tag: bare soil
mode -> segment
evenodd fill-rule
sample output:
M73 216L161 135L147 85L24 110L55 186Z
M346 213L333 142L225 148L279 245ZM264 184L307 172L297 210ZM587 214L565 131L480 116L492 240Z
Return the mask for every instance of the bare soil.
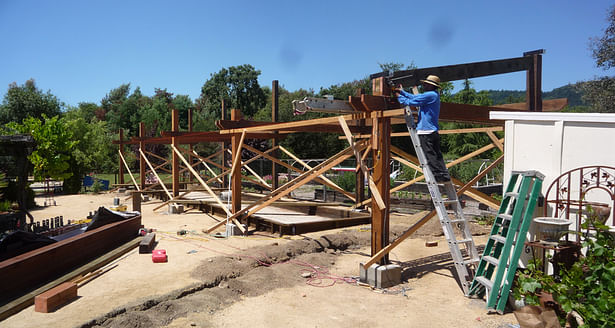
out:
M386 289L375 289L356 284L360 263L369 259L370 232L369 225L282 238L261 233L249 236L220 239L203 234L201 229L214 224L215 219L193 210L177 216L151 210L161 203L155 200L143 205L143 221L146 227L157 229L158 248L167 249L169 263L152 263L150 255L133 252L115 262L117 266L79 288L79 299L49 314L35 313L32 306L0 323L0 327L237 327L243 326L264 327L380 327L393 325L403 327L505 327L516 322L512 314L498 315L487 314L483 300L466 298L458 284L438 220L432 220L390 253L390 260L402 267L402 284ZM117 194L56 196L57 205L32 212L37 220L64 214L65 219L82 216L102 205L110 206ZM421 217L420 213L413 216L392 215L391 220L391 240L395 238ZM471 225L478 245L486 240L487 227ZM425 247L425 241L438 241L438 247ZM188 234L178 235L177 230L186 230Z

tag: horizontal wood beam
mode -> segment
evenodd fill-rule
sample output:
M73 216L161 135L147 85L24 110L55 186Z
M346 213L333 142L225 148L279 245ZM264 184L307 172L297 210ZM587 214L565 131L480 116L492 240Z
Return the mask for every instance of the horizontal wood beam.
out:
M415 86L420 84L420 80L425 78L431 74L436 75L443 81L453 81L516 72L529 70L533 63L533 56L523 56L514 58L476 62L462 64L422 68L394 72L388 79L395 84L401 84L405 86ZM388 73L382 72L370 75L371 79L382 77L386 77Z

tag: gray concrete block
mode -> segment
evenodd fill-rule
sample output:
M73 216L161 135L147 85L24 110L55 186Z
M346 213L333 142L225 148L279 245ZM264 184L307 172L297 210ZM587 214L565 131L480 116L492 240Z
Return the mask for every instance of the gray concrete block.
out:
M379 288L386 288L397 285L401 282L401 266L392 264L384 265L380 265L374 264L366 269L360 264L360 281L374 287Z
M171 214L180 214L184 212L184 206L181 204L169 204L168 206L170 215Z
M226 225L226 236L228 237L238 235L243 235L243 233L241 231L235 224L230 223ZM242 224L242 226L245 230L246 229L246 225Z

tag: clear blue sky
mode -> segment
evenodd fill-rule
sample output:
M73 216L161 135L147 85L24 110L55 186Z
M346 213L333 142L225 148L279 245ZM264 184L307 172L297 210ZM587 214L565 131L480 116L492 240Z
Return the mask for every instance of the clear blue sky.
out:
M98 102L112 89L129 82L133 88L140 86L143 94L152 95L155 88L166 88L169 92L197 97L204 82L223 67L250 64L261 70L260 83L268 87L275 78L288 90L318 88L362 78L379 70L378 63L396 62L413 63L420 68L521 56L523 52L543 48L543 90L548 91L566 84L612 74L596 68L588 47L589 37L600 37L607 26L607 11L614 3L607 1L361 1L156 1L62 1L0 0L0 95L5 96L9 82L23 83L33 77L40 89L50 91L69 106L82 102ZM525 72L472 80L476 89L525 89Z

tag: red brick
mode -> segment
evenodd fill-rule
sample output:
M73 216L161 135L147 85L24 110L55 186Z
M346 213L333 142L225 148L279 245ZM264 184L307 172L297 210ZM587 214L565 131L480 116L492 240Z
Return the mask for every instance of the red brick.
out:
M35 311L38 312L47 313L55 311L58 308L77 298L77 291L78 287L77 284L70 282L66 282L55 287L35 297Z

